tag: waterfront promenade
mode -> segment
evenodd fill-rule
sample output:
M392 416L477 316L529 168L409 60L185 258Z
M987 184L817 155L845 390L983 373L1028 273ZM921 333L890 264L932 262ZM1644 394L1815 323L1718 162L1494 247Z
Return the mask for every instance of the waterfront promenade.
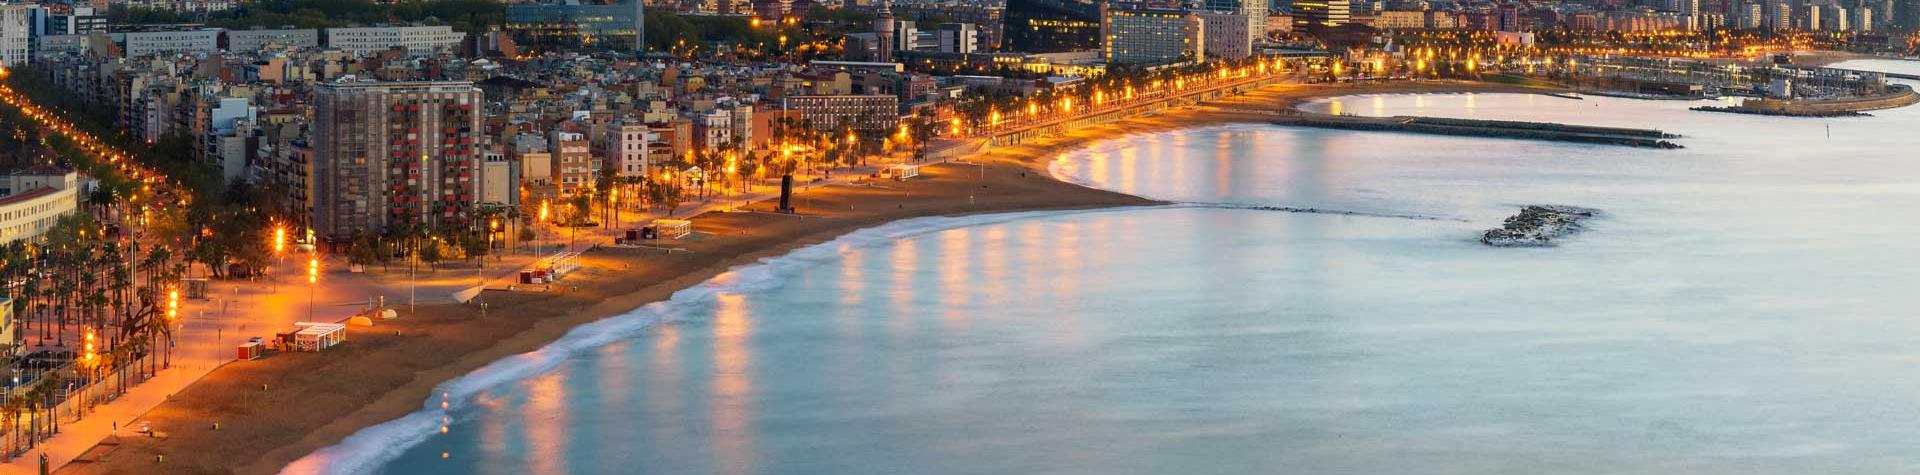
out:
M750 212L713 212L739 203L740 198L719 199L702 210L682 211L675 216L695 215L697 238L674 244L688 252L663 253L652 249L603 248L581 256L582 270L551 292L487 292L481 297L491 307L483 318L474 306L447 303L427 305L370 329L352 327L349 346L323 354L285 354L259 362L225 366L142 417L170 437L165 439L123 437L113 451L79 473L196 473L200 470L231 469L239 473L269 473L358 429L414 412L436 385L499 359L537 349L577 325L631 310L742 264L869 226L910 217L1025 210L1149 204L1146 200L1055 181L1044 173L1044 160L1061 151L1095 141L1127 134L1214 124L1260 122L1269 116L1232 111L1236 108L1290 109L1304 99L1357 93L1456 91L1501 92L1523 90L1507 85L1442 82L1358 85L1278 85L1161 114L1082 127L968 155L976 146L966 142L935 146L933 155L964 158L970 162L929 167L923 179L855 186L842 183L802 190L800 215L769 214L770 203L757 203ZM762 187L747 200L772 197L772 187ZM209 422L218 420L224 428L214 432ZM856 173L836 172L842 181Z

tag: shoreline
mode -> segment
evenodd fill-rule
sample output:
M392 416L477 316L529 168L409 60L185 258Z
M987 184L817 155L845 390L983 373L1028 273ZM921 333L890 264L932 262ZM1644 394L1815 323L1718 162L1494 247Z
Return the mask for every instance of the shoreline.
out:
M664 254L646 249L601 248L581 256L582 270L552 293L486 291L487 317L468 304L429 305L371 328L352 327L347 345L319 354L280 353L266 359L225 365L141 417L168 438L119 437L106 455L96 446L92 459L63 466L59 473L275 473L291 462L364 429L419 411L437 386L504 358L541 349L579 326L627 313L738 267L828 241L857 230L911 218L1155 205L1160 201L1086 187L1052 177L1047 163L1058 154L1127 135L1240 123L1268 123L1272 115L1318 99L1357 94L1404 93L1536 93L1559 91L1518 85L1448 81L1408 83L1273 86L1187 108L1078 129L1069 134L991 150L969 157L971 162L928 166L924 180L878 183L874 187L830 186L795 193L803 218L764 212L772 205L756 201L752 213L708 213L693 218L699 238L675 243L693 252Z

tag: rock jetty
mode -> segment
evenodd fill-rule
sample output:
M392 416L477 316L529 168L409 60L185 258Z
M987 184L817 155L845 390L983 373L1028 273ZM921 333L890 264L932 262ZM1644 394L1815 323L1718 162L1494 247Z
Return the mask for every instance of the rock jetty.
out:
M1596 215L1596 210L1566 206L1546 205L1531 205L1523 208L1520 213L1506 219L1502 227L1487 230L1480 239L1482 243L1496 247L1547 247L1555 245L1556 240L1581 230L1583 221Z
M1415 116L1371 117L1306 113L1297 113L1273 119L1275 125L1351 130L1404 132L1446 135L1541 140L1668 149L1677 149L1683 146L1664 139L1678 137L1659 130L1586 126L1551 123L1447 118Z
M1689 109L1695 111L1719 112L1792 117L1869 117L1872 115L1864 112L1841 110L1828 111L1814 110L1800 110L1747 108L1735 106L1730 107L1712 106L1697 106Z

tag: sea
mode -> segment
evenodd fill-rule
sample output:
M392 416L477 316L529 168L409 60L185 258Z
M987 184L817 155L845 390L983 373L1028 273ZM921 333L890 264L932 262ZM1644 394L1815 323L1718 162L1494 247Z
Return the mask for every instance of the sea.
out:
M413 415L366 429L288 466L285 473L477 474L1081 474L1394 473L1398 474L1911 473L1920 464L1920 286L1920 106L1873 112L1871 117L1791 118L1690 111L1711 101L1659 101L1589 96L1579 100L1528 94L1352 95L1310 103L1312 110L1345 114L1465 117L1662 129L1684 148L1668 150L1516 140L1230 125L1119 137L1059 156L1048 167L1062 180L1176 203L1136 208L915 219L872 228L734 270L625 315L584 326L542 350L501 360L445 385ZM1494 248L1476 239L1526 205L1570 205L1599 211L1579 232L1547 248ZM1920 62L1864 60L1838 66L1920 74Z

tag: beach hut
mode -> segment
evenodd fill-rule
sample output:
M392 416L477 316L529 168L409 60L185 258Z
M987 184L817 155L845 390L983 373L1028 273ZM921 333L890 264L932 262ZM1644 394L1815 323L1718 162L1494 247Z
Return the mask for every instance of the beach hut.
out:
M652 221L650 227L654 228L658 239L678 239L683 238L691 234L691 221L685 220L663 219L657 219Z
M884 176L893 180L902 181L919 176L920 172L920 166L911 164L898 164L890 166L883 171Z
M346 338L345 325L337 323L297 322L293 325L300 330L293 333L293 350L316 352L326 349L344 342Z
M237 359L243 361L257 359L264 355L264 345L260 338L252 338L247 342L238 346L237 351Z

